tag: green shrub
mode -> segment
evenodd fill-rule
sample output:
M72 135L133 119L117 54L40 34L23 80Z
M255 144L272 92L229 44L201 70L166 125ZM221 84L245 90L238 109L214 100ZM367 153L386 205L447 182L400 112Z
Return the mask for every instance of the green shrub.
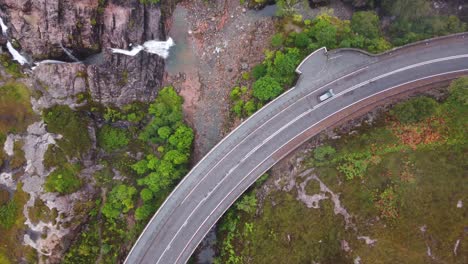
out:
M151 216L154 212L155 210L154 206L153 206L149 204L143 204L142 206L137 208L135 212L135 219L139 221L144 220Z
M90 148L91 142L88 132L88 122L82 113L76 112L64 105L56 105L43 111L43 118L47 126L47 131L63 135L62 139L58 140L58 144L69 157L76 156L80 156Z
M239 100L241 96L241 91L239 86L234 87L231 91L230 95L230 99L233 101Z
M367 38L372 39L378 38L380 34L380 28L379 30L380 21L378 15L373 11L361 11L359 12L355 12L352 17L351 22L351 27L354 32Z
M284 39L283 35L280 33L278 33L274 35L273 36L271 39L271 44L273 47L277 48L283 45Z
M240 200L236 202L236 208L241 211L243 211L249 214L255 213L257 205L257 200L254 192L250 194L245 194Z
M307 48L311 42L311 41L309 38L306 33L301 32L301 33L296 34L294 42L295 46L302 49Z
M400 122L405 123L412 123L421 121L426 118L432 115L437 109L437 103L434 99L427 97L418 97L396 105L390 112L390 114L396 117Z
M102 214L106 217L110 219L114 219L119 217L121 213L126 213L134 207L133 197L137 192L134 187L123 185L125 184L121 184L114 187L108 195L107 200L102 209Z
M65 166L58 168L51 173L47 178L45 184L45 190L48 192L57 192L61 194L68 194L72 193L76 191L80 188L82 184L81 180L77 176L79 170L79 166L75 164L66 164Z
M15 223L17 214L19 209L14 200L13 200L4 205L0 206L0 226L5 229L8 229L12 228Z
M314 151L314 159L316 159L318 161L323 162L327 160L327 159L331 159L336 152L336 150L332 147L327 145L325 146L321 146L317 147Z
M119 128L115 128L109 125L105 125L99 130L97 140L98 138L98 143L102 148L108 152L110 152L126 147L130 141L128 133L123 129Z
M245 113L246 113L248 117L249 116L253 114L257 109L255 102L252 100L250 100L246 102L243 108Z
M232 108L232 110L236 115L237 117L241 117L243 112L242 113L244 102L241 100L239 100L235 102Z
M468 77L462 77L452 82L450 88L450 95L449 100L453 102L457 103L463 106L467 106L468 104Z
M266 76L261 78L254 82L253 87L253 96L262 101L267 101L272 99L275 98L282 93L283 89L279 83L273 78L268 76Z
M252 75L255 80L257 80L266 75L267 71L267 67L263 64L258 64L252 68Z

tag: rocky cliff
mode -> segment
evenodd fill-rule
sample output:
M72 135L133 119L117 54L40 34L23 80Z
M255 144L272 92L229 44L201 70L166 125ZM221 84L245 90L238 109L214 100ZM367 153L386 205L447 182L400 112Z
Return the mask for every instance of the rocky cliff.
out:
M165 39L160 8L155 5L143 5L137 0L126 1L112 0L107 1L97 0L85 0L81 1L65 0L6 0L0 7L2 15L10 29L10 34L21 47L21 51L36 60L45 59L55 59L72 61L65 51L68 50L83 63L63 64L59 66L52 64L42 64L37 69L33 71L33 75L47 86L56 86L55 78L49 78L52 72L55 76L70 78L69 72L79 72L81 77L85 78L86 88L95 100L107 104L122 105L136 100L147 101L154 98L161 83L164 71L164 60L157 55L145 53L141 53L134 57L112 54L110 48L128 48L132 45L140 44L147 40ZM70 89L62 86L57 89Z

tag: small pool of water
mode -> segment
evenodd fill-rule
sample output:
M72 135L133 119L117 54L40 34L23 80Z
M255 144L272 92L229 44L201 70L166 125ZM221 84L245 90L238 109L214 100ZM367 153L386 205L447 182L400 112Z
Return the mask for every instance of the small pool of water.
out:
M268 5L263 8L262 9L257 11L253 11L255 14L260 16L267 17L271 17L276 16L277 9L277 5L275 4L271 5Z
M188 33L191 29L187 21L188 12L187 9L179 5L173 12L173 23L168 35L173 38L175 45L171 47L169 56L166 60L166 71L170 74L176 74L180 72L185 72L191 68L195 68L196 59L192 49L190 45L189 37L189 33Z

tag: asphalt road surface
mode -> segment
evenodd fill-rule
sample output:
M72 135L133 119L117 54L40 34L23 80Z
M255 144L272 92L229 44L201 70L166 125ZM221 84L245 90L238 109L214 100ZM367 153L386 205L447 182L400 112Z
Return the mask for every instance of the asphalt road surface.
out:
M185 263L210 229L239 196L265 172L286 155L315 135L341 120L387 97L434 82L453 79L468 73L468 33L426 41L411 45L376 56L371 56L361 51L346 49L327 52L324 48L317 51L304 60L297 70L301 74L295 87L264 107L238 127L213 148L188 174L174 190L151 220L126 259L127 264L139 263L164 264ZM329 89L333 89L335 96L323 102L318 101L318 97Z

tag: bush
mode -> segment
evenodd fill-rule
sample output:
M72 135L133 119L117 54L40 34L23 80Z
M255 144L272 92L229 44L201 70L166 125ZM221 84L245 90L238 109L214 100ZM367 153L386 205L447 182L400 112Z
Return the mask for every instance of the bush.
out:
M314 151L314 159L316 159L318 161L323 162L327 159L331 159L336 152L336 151L333 147L329 146L318 146Z
M359 12L355 12L352 17L351 22L351 27L354 32L367 38L372 39L378 38L380 34L379 25L380 23L379 18L374 11L363 11Z
M239 100L235 102L232 108L232 111L237 115L235 116L240 117L242 116L242 112L244 103L242 100Z
M311 41L307 35L307 34L304 33L303 32L296 34L295 38L294 43L296 47L301 48L303 49L308 47L311 42Z
M99 130L98 135L98 143L105 151L110 152L120 149L127 146L129 142L129 137L128 133L124 130L120 128L115 128L111 126L107 125L105 125Z
M267 101L277 97L279 95L283 92L283 88L281 86L274 78L267 76L261 78L254 82L253 87L253 96L262 101Z
M0 226L5 229L9 229L12 228L15 223L18 210L18 206L16 204L14 200L13 200L4 205L0 206Z
M244 106L244 110L247 115L248 116L252 115L257 110L255 102L252 100L250 100L246 102Z
M241 96L241 91L239 86L234 87L231 91L230 95L230 99L233 101L239 100Z
M257 205L257 201L256 197L254 193L251 194L245 194L242 198L242 199L237 202L236 203L236 208L249 214L255 213Z
M108 195L107 200L102 209L102 214L106 217L112 219L118 218L121 213L126 213L134 207L133 197L136 193L136 189L134 187L123 185L125 184L121 184L114 187Z
M148 204L143 204L142 206L136 209L135 214L135 219L139 221L144 220L151 216L154 212L155 209L154 209L152 205Z
M283 45L284 39L283 35L280 33L278 33L274 35L273 36L271 39L271 45L276 48L281 47Z
M255 80L257 80L266 75L267 71L267 67L263 64L259 64L255 66L254 66L252 70L252 75Z
M418 97L396 105L390 112L390 114L396 117L400 122L405 123L412 123L421 121L426 118L432 115L436 111L438 104L434 99L427 97Z
M58 168L51 173L47 178L45 184L45 190L48 192L57 192L60 194L68 194L72 193L76 191L80 188L82 184L81 180L77 176L79 169L79 165L66 164L65 166Z
M463 106L467 106L468 104L468 77L462 77L452 82L450 88L450 95L449 100L453 102L455 102Z

